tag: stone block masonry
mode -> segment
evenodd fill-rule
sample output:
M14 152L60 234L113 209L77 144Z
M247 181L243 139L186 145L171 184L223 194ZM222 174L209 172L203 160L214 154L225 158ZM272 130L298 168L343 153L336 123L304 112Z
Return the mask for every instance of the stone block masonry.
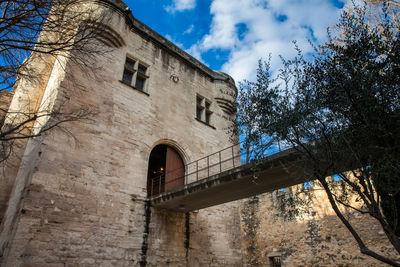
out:
M242 202L241 210L243 241L243 249L246 253L246 262L251 266L269 266L274 257L279 257L283 266L387 266L387 265L361 253L354 239L333 211L325 193L318 185L313 185L313 206L299 206L295 208L300 211L296 216L292 207L288 207L288 197L297 189L294 187L288 188L283 191L277 191L258 196L256 200ZM368 247L385 255L395 258L396 252L387 239L379 224L369 216L348 209L344 214L359 233Z
M99 42L109 51L96 59L97 65L84 70L66 57L55 58L32 56L30 63L36 64L43 81L34 85L21 79L16 86L9 109L16 110L23 107L36 111L39 105L47 102L55 107L66 102L65 111L82 108L92 111L91 120L69 122L63 126L69 133L56 129L41 137L21 142L11 165L3 166L3 177L0 181L0 244L1 266L253 266L268 266L274 258L281 260L283 266L381 266L381 264L359 253L353 240L328 208L326 197L317 195L321 202L313 208L312 215L304 219L288 220L281 208L282 195L278 192L265 194L249 200L232 202L188 213L158 209L148 205L148 175L150 154L157 145L170 146L186 164L232 145L229 129L236 118L235 105L237 91L233 79L224 73L214 72L136 19L122 1L118 0L85 1L83 8L94 8L99 16L110 18L99 33ZM348 212L347 215L368 239L368 245L390 255L393 251L382 235L368 236L370 228L379 227L361 214Z
M25 146L21 163L17 167L15 181L2 224L2 266L225 266L242 266L240 234L240 223L237 202L230 203L187 214L147 208L147 173L150 153L155 146L161 144L169 145L179 152L186 163L231 145L228 130L231 122L226 117L234 119L236 115L226 110L226 105L233 102L236 89L233 81L228 75L212 71L134 18L121 1L92 1L89 5L97 5L96 10L101 15L110 16L109 26L113 33L103 45L108 46L112 37L117 39L109 53L98 58L98 66L92 66L96 71L84 71L72 62L66 61L61 68L54 62L50 81L43 90L43 94L54 94L54 104L60 103L62 99L69 99L67 109L82 107L92 110L94 114L90 121L75 121L64 125L74 138L56 129L39 140L32 140ZM126 84L123 77L127 57L147 67L143 89L135 88L135 84ZM196 120L196 95L200 95L211 102L211 121L207 123ZM224 110L214 97L221 99L221 89L233 92L224 101ZM36 89L26 87L21 83L16 92Z

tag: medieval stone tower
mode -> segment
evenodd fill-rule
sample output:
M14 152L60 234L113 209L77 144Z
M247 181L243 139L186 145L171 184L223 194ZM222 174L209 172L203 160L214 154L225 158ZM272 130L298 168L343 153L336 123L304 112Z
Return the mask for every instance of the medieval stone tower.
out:
M95 75L85 75L86 71L77 67L65 57L59 60L33 60L43 75L41 83L30 87L23 80L18 83L10 108L17 108L27 99L54 106L66 98L71 107L89 108L94 111L90 121L74 121L66 126L76 141L66 134L55 131L27 142L20 147L21 158L5 171L6 178L1 181L1 213L2 221L0 241L3 266L159 266L242 266L239 212L235 202L188 213L182 213L154 209L148 205L146 199L152 190L148 178L154 173L185 164L231 145L228 129L236 116L232 108L237 91L233 80L228 75L211 70L136 19L121 0L86 1L100 14L110 18L100 34L104 47L109 47L110 51L98 57ZM74 73L74 82L69 78Z

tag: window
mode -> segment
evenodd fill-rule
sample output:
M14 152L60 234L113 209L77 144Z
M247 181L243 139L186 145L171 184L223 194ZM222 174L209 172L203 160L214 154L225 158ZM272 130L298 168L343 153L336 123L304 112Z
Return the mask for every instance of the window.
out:
M211 108L212 102L207 99L199 95L197 95L196 98L196 119L201 121L211 126L211 116L213 112L212 113Z
M197 96L196 99L196 118L200 120L202 120L202 116L204 108L202 105L204 98L203 98L199 96Z
M148 70L148 67L143 64L139 61L128 58L126 58L122 80L122 82L137 89L141 91L145 91L146 81L149 77L147 74Z
M135 61L133 61L127 58L125 64L123 76L122 81L130 85L132 84L133 74L134 76L135 71L134 69Z
M281 267L281 257L279 256L271 256L273 257L269 257L270 262L270 266L273 267Z
M210 124L211 120L211 115L212 113L210 109L211 105L211 104L212 103L207 100L205 100L205 122L208 124Z
M140 77L137 77L136 80L135 87L140 90L143 90L144 88L145 79Z

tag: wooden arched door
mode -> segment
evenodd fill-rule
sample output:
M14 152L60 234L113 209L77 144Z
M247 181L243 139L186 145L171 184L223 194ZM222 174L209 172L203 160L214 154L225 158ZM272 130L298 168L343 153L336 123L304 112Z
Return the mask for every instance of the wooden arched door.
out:
M185 178L184 176L185 172L183 160L177 151L171 147L167 145L157 145L152 151L150 155L149 161L148 174L147 191L149 196L155 195L163 192L171 190L180 186L184 185Z
M184 184L185 176L184 178L185 171L183 162L179 154L172 148L168 146L167 145L166 158L166 163L165 186L165 191L168 191L178 187L184 185Z

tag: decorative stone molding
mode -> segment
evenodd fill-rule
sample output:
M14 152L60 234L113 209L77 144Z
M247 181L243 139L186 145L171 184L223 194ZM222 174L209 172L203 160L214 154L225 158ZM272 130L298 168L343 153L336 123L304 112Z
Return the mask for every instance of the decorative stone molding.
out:
M117 32L107 25L97 22L86 22L89 29L92 29L99 41L106 45L110 47L117 48L119 48L125 46L126 44L124 40Z
M236 105L237 89L234 82L233 78L226 74L221 72L216 72L220 77L221 78L214 80L215 86L215 99L220 108L228 115L232 115L236 114Z

